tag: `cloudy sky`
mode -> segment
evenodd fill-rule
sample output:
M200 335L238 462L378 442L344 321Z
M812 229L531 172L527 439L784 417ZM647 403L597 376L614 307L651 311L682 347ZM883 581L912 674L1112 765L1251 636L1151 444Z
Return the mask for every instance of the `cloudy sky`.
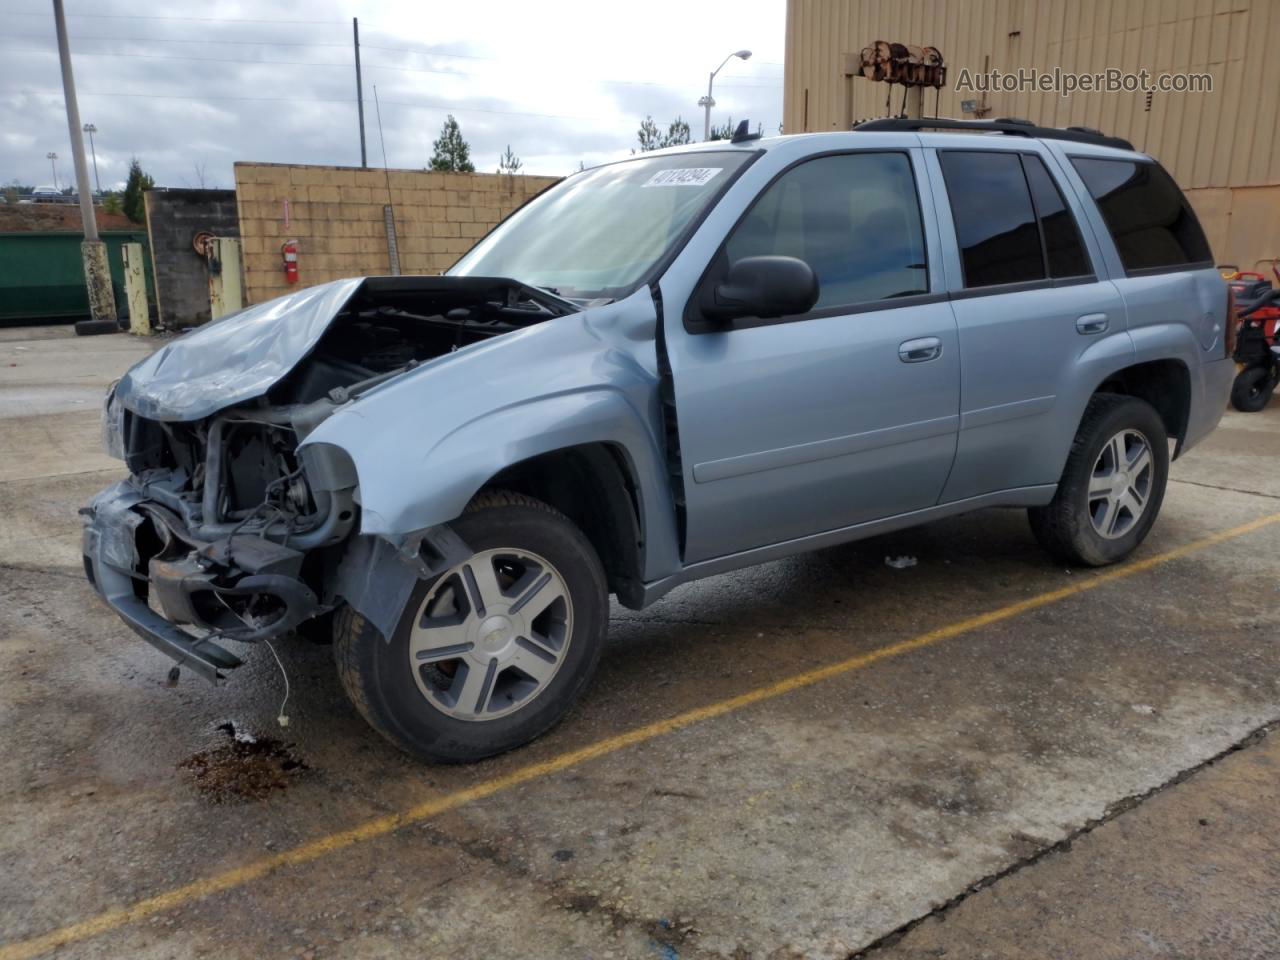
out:
M369 165L382 165L373 87L377 87L389 166L425 167L446 113L457 116L478 170L492 170L508 143L524 161L526 173L561 174L626 153L634 146L637 124L647 113L663 124L680 114L700 136L706 76L727 53L744 47L754 52L750 61L732 60L716 78L714 122L747 117L774 132L781 122L785 0L651 0L643 5L577 0L423 3L410 0L279 0L269 6L247 2L139 4L115 0L65 0L82 121L95 123L98 168L104 189L122 180L132 154L164 186L231 186L234 160L359 165L350 17L360 17ZM29 0L0 1L0 182L49 183L52 175L46 153L56 152L60 186L74 178L50 4Z

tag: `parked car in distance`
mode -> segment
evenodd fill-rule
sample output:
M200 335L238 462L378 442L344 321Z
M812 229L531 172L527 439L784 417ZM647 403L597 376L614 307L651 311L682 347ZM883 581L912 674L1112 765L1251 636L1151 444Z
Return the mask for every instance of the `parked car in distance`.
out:
M62 203L65 199L62 193L53 186L45 185L42 185L34 187L29 197L33 203Z
M103 432L131 476L99 493L85 509L84 568L97 591L136 632L188 669L217 681L242 661L223 644L273 640L297 628L329 627L341 680L359 712L397 746L428 761L469 761L516 747L552 727L586 686L603 651L610 593L628 608L646 607L680 584L772 559L991 506L1027 508L1032 533L1058 562L1096 567L1124 559L1145 539L1161 507L1170 463L1219 423L1234 374L1227 292L1192 209L1164 168L1123 142L1091 132L1007 124L883 121L855 131L709 143L652 153L578 173L539 195L478 242L445 276L360 277L311 287L232 315L162 347L127 373L106 398Z

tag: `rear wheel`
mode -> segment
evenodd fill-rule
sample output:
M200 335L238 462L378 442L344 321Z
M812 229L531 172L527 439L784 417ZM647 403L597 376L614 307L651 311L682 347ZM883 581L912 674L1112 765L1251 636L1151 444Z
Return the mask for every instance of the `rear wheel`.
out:
M607 625L607 594L603 569L589 541L566 517L538 500L501 491L482 494L452 526L474 553L466 560L415 589L391 638L387 641L353 609L341 610L335 630L335 654L344 686L356 707L377 730L408 753L430 761L467 762L512 749L542 734L561 719L585 687L598 664Z
M1277 384L1271 368L1262 366L1251 366L1240 372L1234 381L1231 393L1231 404L1237 410L1243 412L1259 412L1267 406Z
M1028 510L1033 534L1052 556L1065 562L1090 566L1108 565L1126 557L1145 539L1159 512L1167 482L1169 458L1167 434L1159 414L1143 400L1114 394L1097 394L1091 399L1079 428L1054 498L1048 505Z

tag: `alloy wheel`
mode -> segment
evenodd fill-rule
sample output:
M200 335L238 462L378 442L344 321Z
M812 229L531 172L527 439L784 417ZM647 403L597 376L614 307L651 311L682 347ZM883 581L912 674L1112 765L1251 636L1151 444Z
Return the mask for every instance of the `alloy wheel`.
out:
M572 638L573 606L565 580L549 561L528 551L502 548L481 551L442 575L428 592L415 618L408 644L410 667L420 692L433 707L458 720L481 721L496 719L520 709L544 692L563 665Z
M1088 487L1088 510L1093 529L1105 539L1116 539L1128 533L1143 515L1151 493L1154 475L1153 460L1149 441L1139 430L1125 429L1113 436L1103 447L1095 463Z

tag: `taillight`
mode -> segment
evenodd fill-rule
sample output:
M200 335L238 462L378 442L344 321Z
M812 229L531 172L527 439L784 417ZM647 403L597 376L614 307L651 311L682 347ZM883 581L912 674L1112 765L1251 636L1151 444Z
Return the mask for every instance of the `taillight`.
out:
M1236 306L1234 290L1228 285L1227 294L1226 316L1224 334L1225 355L1228 359L1234 355L1236 346L1238 321L1236 314Z

